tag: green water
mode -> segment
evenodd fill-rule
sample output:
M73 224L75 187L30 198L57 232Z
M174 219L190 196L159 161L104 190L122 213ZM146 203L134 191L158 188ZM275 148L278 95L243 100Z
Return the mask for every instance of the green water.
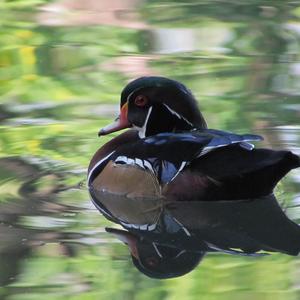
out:
M86 168L93 153L112 136L97 138L98 129L111 120L117 112L120 91L128 81L139 76L153 74L174 78L186 84L195 94L210 127L242 133L251 132L263 135L265 139L260 146L278 149L289 149L300 155L300 1L270 1L265 0L237 1L155 1L122 0L83 1L75 0L63 1L31 0L0 1L0 276L0 300L65 299L79 300L102 299L142 300L209 299L300 299L300 259L279 254L258 258L235 257L221 254L208 255L195 271L181 278L162 281L148 279L133 268L126 248L103 230L109 223L96 210L90 202L86 187ZM289 216L296 222L300 223L300 170L294 170L277 188L276 195Z

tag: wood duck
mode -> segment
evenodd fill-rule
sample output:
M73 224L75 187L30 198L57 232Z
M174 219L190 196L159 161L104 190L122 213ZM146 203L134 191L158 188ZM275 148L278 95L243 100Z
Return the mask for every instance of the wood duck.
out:
M300 158L289 151L276 151L268 149L255 149L252 143L262 140L261 136L250 134L237 134L208 128L191 92L182 84L174 80L161 77L141 77L128 84L121 93L120 114L114 123L99 130L99 137L126 128L130 128L101 147L92 158L88 171L88 184L93 203L108 219L120 224L127 230L137 229L149 232L158 230L158 221L166 205L182 203L183 207L188 202L216 201L250 199L270 195L279 180L292 169L300 166ZM182 224L182 231L186 229Z

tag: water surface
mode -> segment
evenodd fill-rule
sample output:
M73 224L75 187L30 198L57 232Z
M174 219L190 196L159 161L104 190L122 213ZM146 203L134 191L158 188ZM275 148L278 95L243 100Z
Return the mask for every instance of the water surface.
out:
M86 187L86 169L90 158L97 148L112 137L97 138L97 132L100 127L112 120L117 112L120 91L129 80L144 75L161 75L182 81L192 90L197 98L210 127L242 133L249 132L263 135L265 139L261 146L276 149L289 149L300 155L300 65L299 61L300 33L300 1L250 1L142 1L134 0L86 1L72 0L68 1L21 0L0 3L0 187L0 298L5 300L64 299L200 299L298 299L300 295L300 258L277 254L260 258L234 257L223 254L209 255L196 270L182 278L162 281L148 279L133 268L126 248L105 232L104 227L110 224L96 210L90 202ZM289 217L296 222L300 223L300 170L295 170L278 185L275 193Z

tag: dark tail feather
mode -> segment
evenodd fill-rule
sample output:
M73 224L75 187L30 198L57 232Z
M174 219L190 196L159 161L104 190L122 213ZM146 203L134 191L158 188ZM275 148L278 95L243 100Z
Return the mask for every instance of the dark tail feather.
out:
M218 199L240 199L252 197L257 197L270 194L280 179L286 175L290 170L295 168L300 167L300 158L291 152L287 151L277 151L266 149L255 149L251 151L245 150L238 146L231 146L212 152L195 163L194 167L203 174L207 175L222 183L221 187L212 188L211 197Z
M260 185L262 193L265 189L264 195L269 193L272 192L278 182L291 170L300 166L300 158L291 152L281 151L277 153L278 157L278 161L271 165L269 165L249 175L251 176L259 187Z

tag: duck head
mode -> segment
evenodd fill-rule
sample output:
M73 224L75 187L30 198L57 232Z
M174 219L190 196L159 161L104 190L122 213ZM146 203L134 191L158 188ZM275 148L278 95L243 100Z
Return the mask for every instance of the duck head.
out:
M120 109L120 114L114 123L102 128L99 132L99 136L108 134L126 128L133 127L138 130L140 138L164 132L171 132L183 130L190 130L194 128L206 128L206 123L202 115L199 110L195 99L191 92L182 84L174 80L162 77L156 77L141 77L129 83L123 90L121 94Z
M113 234L121 241L127 245L131 253L132 260L135 267L146 276L157 279L166 279L181 276L193 270L200 262L205 253L204 251L195 252L187 251L163 245L158 245L157 243L149 241L139 236L127 231L110 228L106 228L106 231Z

